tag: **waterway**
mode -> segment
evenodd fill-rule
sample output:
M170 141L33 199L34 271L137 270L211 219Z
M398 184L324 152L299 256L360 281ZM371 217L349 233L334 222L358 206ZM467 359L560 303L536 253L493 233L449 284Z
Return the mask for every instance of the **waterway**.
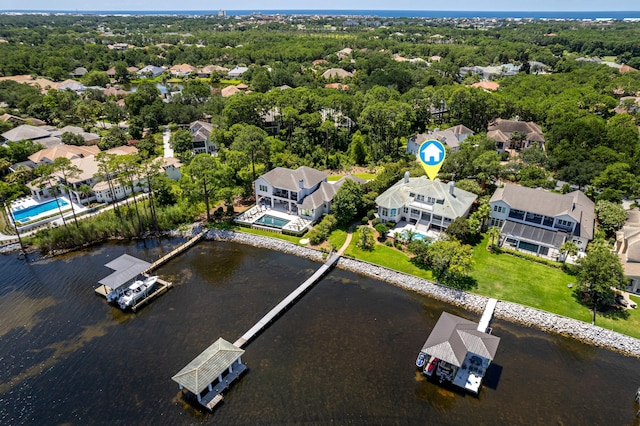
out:
M369 278L337 269L331 272L282 317L247 346L243 359L250 369L225 395L225 401L212 415L185 404L172 376L220 336L232 342L320 265L305 259L232 243L203 242L157 270L161 277L174 283L174 288L135 314L123 313L93 293L97 281L111 272L103 265L124 252L151 261L177 246L180 240L145 241L103 245L54 259L26 263L9 254L0 259L0 424L67 424L71 425L188 424L383 424L505 425L522 424L636 424L634 394L640 383L639 360L499 320L493 321L493 333L502 338L490 375L478 398L428 381L415 369L415 356L443 310L477 321L480 316Z

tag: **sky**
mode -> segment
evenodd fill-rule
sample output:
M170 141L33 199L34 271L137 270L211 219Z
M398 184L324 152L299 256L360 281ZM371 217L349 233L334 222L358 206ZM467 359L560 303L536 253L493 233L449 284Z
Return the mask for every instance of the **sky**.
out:
M107 2L91 0L31 0L0 0L0 10L123 10L216 10L220 9L235 10L249 10L258 11L295 9L300 10L320 9L351 10L419 10L487 11L640 11L640 0L539 0L535 1L511 0L492 0L488 2L480 2L476 0L458 0L454 2L417 2L413 0L398 0L391 2L387 0L351 0L347 2L343 0L236 0L232 2L192 0L182 0L178 2L174 0L111 0Z

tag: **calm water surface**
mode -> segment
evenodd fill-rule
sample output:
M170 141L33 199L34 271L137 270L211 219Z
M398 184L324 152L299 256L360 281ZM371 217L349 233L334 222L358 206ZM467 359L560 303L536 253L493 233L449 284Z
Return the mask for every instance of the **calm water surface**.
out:
M356 274L335 269L290 310L248 346L243 358L250 370L225 395L225 401L213 415L186 405L171 377L220 336L232 342L319 266L314 262L279 253L228 243L203 242L157 271L176 287L135 314L124 314L93 293L97 281L111 272L102 265L124 253L152 261L181 243L176 240L105 245L52 260L42 260L26 264L12 255L0 257L0 424L103 424L108 425L155 424L383 424L505 425L524 424L636 424L634 394L640 383L639 360L497 320L493 324L494 334L502 338L488 383L477 398L428 381L415 370L414 359L443 310L477 321L480 316Z

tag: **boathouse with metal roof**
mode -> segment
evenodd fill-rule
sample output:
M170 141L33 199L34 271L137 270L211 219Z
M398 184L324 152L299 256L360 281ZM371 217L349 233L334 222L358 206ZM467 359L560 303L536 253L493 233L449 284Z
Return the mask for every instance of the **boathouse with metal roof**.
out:
M195 395L199 403L211 411L222 399L222 392L229 387L231 383L241 375L248 368L242 362L241 357L246 351L220 337L218 340L206 349L171 378L179 384L181 390L186 389Z
M148 269L152 264L127 254L124 254L104 265L109 268L115 271L111 274L99 281L100 286L95 290L100 294L106 295L115 290L123 286Z

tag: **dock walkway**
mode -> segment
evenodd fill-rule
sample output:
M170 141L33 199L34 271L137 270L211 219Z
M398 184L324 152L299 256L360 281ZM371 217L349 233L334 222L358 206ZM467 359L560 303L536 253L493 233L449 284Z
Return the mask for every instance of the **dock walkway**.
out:
M497 299L490 298L487 303L483 314L477 328L478 331L486 333L493 315L495 308L497 304Z
M184 252L198 242L206 235L207 231L203 231L192 238L184 244L178 247L166 255L157 260L150 265L142 274L147 276L150 272L159 267L173 258Z
M324 264L310 277L298 287L277 305L273 308L252 327L237 340L234 345L241 348L270 324L273 320L290 306L335 265L341 256L337 253L331 253Z

